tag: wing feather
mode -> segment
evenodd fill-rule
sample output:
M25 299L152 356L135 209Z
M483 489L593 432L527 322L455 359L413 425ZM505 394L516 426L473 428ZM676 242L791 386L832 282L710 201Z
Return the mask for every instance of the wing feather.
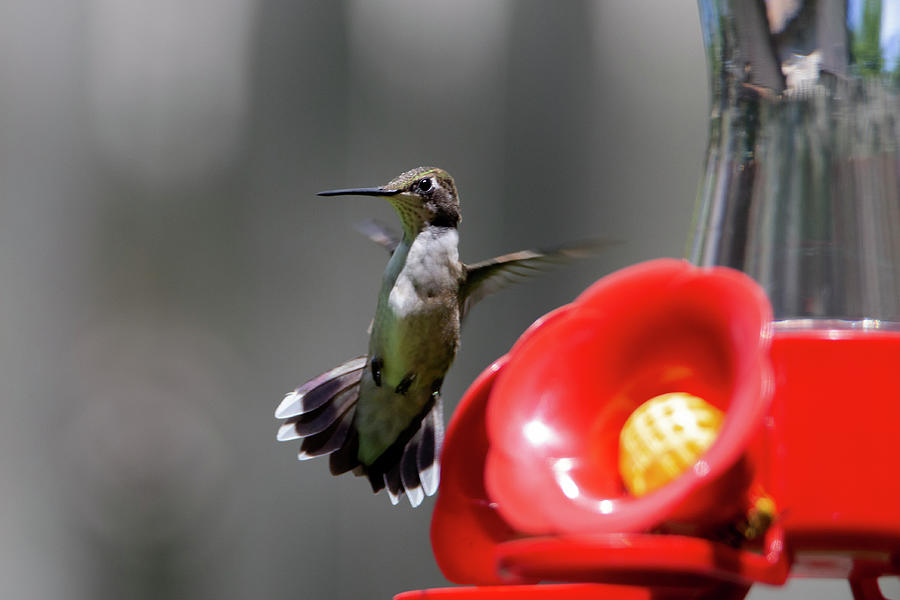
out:
M484 297L532 275L538 272L574 259L588 257L594 255L600 250L618 242L590 240L543 250L525 250L504 255L495 258L465 266L465 278L460 291L460 302L461 314L464 318L471 307Z

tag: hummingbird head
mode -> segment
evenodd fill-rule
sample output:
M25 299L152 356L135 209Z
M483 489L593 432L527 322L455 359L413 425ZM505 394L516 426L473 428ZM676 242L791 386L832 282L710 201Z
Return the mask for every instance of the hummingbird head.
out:
M366 195L383 197L393 205L401 220L405 236L414 237L428 226L456 228L461 219L460 206L456 187L451 175L442 169L434 167L419 167L399 175L383 186L371 188L355 188L325 191L318 194L323 196L346 195Z

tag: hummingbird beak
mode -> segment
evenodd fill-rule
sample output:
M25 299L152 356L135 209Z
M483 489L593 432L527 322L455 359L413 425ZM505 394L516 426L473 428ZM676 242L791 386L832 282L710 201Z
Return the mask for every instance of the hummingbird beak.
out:
M321 196L359 195L365 196L393 196L399 194L401 190L393 190L382 187L369 187L367 188L354 188L322 191L316 195Z

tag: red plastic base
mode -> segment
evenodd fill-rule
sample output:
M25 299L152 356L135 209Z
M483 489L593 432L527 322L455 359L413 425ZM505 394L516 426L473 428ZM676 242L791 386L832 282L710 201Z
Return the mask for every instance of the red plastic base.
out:
M560 584L556 585L522 585L444 588L405 592L395 596L394 600L540 600L546 599L579 600L611 599L622 600L651 600L653 597L648 589L623 586L592 584Z
M395 596L393 600L642 600L740 600L746 596L749 588L721 584L693 589L669 589L599 584L556 584L554 585L519 585L475 587L439 588L401 593Z
M590 581L636 585L651 581L657 586L702 588L723 583L730 583L748 587L756 581L779 586L787 580L789 566L780 536L776 533L772 537L766 554L757 554L695 537L646 534L611 534L530 538L507 542L498 547L498 569L518 577L555 581Z
M781 521L788 546L794 553L795 573L815 577L850 577L863 563L867 573L894 574L900 572L900 378L900 334L878 331L816 330L801 332L777 332L772 350L776 389L770 420L772 492L781 511Z

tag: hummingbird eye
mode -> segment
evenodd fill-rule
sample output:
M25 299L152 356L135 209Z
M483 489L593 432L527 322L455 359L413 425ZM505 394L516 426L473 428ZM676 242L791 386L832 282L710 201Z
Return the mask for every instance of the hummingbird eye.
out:
M420 193L426 193L432 190L433 184L431 178L423 178L416 183L416 190Z

